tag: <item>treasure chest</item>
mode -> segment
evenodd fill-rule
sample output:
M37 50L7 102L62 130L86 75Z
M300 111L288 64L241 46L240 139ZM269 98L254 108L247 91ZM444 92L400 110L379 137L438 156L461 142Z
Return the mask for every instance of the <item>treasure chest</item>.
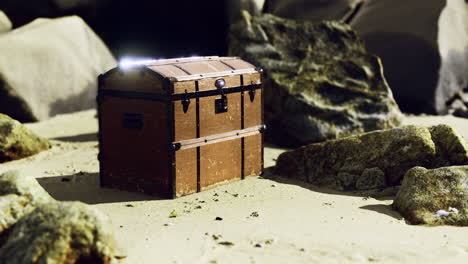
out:
M263 169L263 99L261 85L261 70L236 57L193 57L185 58L126 63L100 76L98 94L100 180L102 186L172 198L197 192L222 184L261 174Z

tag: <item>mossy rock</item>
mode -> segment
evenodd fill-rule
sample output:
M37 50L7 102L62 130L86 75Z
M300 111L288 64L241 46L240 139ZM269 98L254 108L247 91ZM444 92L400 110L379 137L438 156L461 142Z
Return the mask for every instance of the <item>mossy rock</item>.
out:
M106 215L87 205L77 202L59 202L53 199L40 185L34 177L29 177L18 171L10 171L0 175L0 263L15 263L22 264L45 263L72 264L76 263L85 264L101 263L100 264L112 263L114 251L114 244L112 228Z
M38 205L53 201L53 199L42 187L35 178L26 176L17 171L10 171L0 175L0 247L2 244L2 240L4 240L6 232L18 221L23 217L32 212Z
M405 217L409 223L414 224L447 225L468 226L468 166L453 166L427 170L429 169L421 167L416 167L408 171L404 177L402 184L398 191L392 207ZM440 210L444 210L445 216L436 213ZM455 208L455 210L450 210L450 208Z
M362 133L375 130L393 128L401 124L403 117L384 78L382 65L379 58L366 52L363 41L348 25L335 21L327 21L316 23L284 19L268 14L253 16L244 11L242 20L231 27L229 53L242 58L264 69L265 113L265 121L268 127L266 139L281 146L296 147L303 145Z
M96 263L105 264L112 263L114 243L112 230L108 218L98 210L79 202L51 202L39 206L31 213L17 222L11 231L5 245L0 248L0 263L32 264L47 263L67 264L82 263Z
M419 165L428 168L435 168L443 166L460 165L468 165L468 146L460 135L451 126L441 125L432 127L416 126L412 125L404 127L366 133L358 136L354 136L307 145L292 151L283 153L279 156L275 168L276 173L285 177L299 179L317 185L339 190L365 190L380 189L399 185L405 174L410 169Z
M3 162L24 158L33 155L50 148L51 144L48 140L38 136L24 126L19 122L5 115L0 114L0 163Z

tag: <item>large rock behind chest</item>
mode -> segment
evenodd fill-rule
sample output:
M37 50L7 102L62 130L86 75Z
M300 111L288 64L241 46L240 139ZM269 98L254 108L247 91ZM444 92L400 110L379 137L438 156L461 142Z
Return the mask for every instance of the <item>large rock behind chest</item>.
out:
M458 92L467 87L468 81L468 30L466 26L468 22L467 5L464 0L436 0L432 1L420 0L367 0L351 23L352 28L359 32L365 41L369 51L376 54L382 59L386 77L397 101L402 110L410 112L447 113L447 102Z
M4 34L0 34L0 50L5 51L0 53L0 112L20 121L27 122L46 119L57 114L78 111L94 107L97 88L97 76L115 66L116 62L104 44L84 22L78 17L67 17L58 19L39 19L25 26Z
M321 143L317 143L302 147L293 151L284 153L279 156L275 169L276 173L286 177L299 179L316 185L323 186L339 190L369 190L399 185L405 174L408 170L416 166L422 166L428 168L434 168L452 165L468 165L468 147L464 140L450 127L445 125L440 125L433 127L408 126L389 130L371 132L358 136L353 136Z
M324 20L344 20L352 14L358 3L362 2L362 0L306 0L308 1L300 0L270 0L266 2L265 12L284 18L300 20L304 20L318 22Z
M11 22L4 12L0 10L0 34L3 33L10 31L12 28L12 24Z
M316 24L283 19L271 15L251 16L245 12L244 19L232 27L230 41L230 54L239 56L265 69L265 121L269 128L267 134L269 140L283 146L297 146L379 129L391 128L400 124L402 116L383 75L381 63L377 57L366 53L363 43L350 27L338 22L325 22Z

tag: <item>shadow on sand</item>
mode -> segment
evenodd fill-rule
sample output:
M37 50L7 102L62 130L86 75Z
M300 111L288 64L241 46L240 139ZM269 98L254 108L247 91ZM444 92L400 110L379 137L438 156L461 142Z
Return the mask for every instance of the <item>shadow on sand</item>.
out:
M60 201L80 201L89 204L116 203L121 202L141 201L152 200L162 200L163 198L147 195L140 193L135 193L100 187L99 180L99 173L91 173L81 172L72 175L38 178L37 179L41 186L54 198Z
M52 140L55 140L69 142L86 142L97 141L98 139L97 133L86 133L88 134L83 134L72 136L62 137L52 138Z
M268 179L280 183L284 184L295 185L307 189L311 191L316 192L327 194L344 196L357 197L362 197L363 199L367 199L371 197L379 201L392 200L395 198L396 188L389 188L385 190L379 191L367 191L351 192L339 191L327 188L321 187L316 186L309 183L298 180L285 178L278 175L274 174L274 167L269 167L264 169L264 173L262 174L262 178ZM379 204L373 205L367 205L359 207L360 209L374 211L378 213L386 215L399 220L404 218L397 212L392 209L391 205Z

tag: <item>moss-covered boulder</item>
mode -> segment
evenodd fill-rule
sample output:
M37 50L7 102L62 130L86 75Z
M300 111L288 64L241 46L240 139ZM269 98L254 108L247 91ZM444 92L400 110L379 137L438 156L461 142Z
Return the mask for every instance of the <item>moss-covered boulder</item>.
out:
M112 263L113 257L113 238L111 226L108 222L108 218L98 210L79 202L52 202L39 206L31 213L17 222L11 231L5 245L0 248L0 263L34 264L45 263L69 264L80 263L98 263L103 264Z
M30 177L18 171L10 171L0 175L0 263L15 263L22 264L43 263L72 264L111 263L113 256L114 241L111 226L107 217L96 209L78 202L59 202L55 200L42 188L34 177Z
M346 24L331 21L318 23L302 22L279 18L269 14L250 16L248 12L243 12L243 19L231 27L229 53L243 58L264 69L265 107L265 121L268 127L266 139L277 144L291 147L382 129L393 128L401 123L402 116L383 75L383 69L379 58L366 52L363 42L353 30Z
M276 173L285 177L299 179L317 185L339 190L370 190L399 185L405 174L408 170L416 166L422 166L428 168L434 168L453 165L468 165L468 146L452 127L445 125L433 126L435 127L410 126L366 133L358 136L352 136L320 143L311 144L292 151L283 153L279 156L275 169Z
M412 224L449 225L468 226L468 166L453 166L427 170L422 167L416 167L408 171L404 177L402 184L398 191L392 207L399 212Z
M5 115L0 114L0 163L3 162L19 159L33 155L50 148L51 146L49 141L36 135L19 122Z
M29 177L17 171L11 171L0 175L0 247L2 244L2 240L4 241L6 233L19 219L30 213L39 205L53 201L52 197L40 186L36 179L32 177Z

